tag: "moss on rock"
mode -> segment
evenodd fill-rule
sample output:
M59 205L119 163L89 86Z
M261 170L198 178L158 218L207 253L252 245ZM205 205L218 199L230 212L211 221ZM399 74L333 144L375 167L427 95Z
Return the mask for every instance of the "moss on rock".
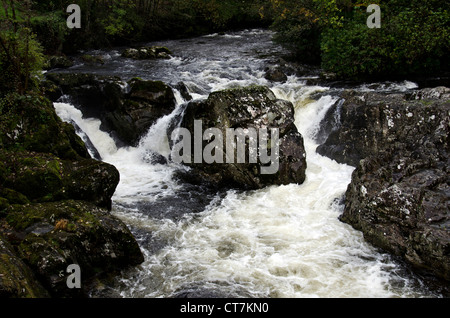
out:
M10 298L45 298L49 297L49 294L37 280L30 268L19 258L15 254L11 245L0 235L0 297L3 298L7 297Z
M22 205L13 205L8 208L8 214L1 227L10 240L16 243L16 247L20 256L38 276L43 285L55 296L72 296L74 291L68 290L65 283L67 278L65 270L69 264L79 264L83 274L83 282L86 282L95 275L112 271L131 265L137 265L143 261L143 257L138 245L126 225L105 210L94 205L83 201L67 200L63 201Z

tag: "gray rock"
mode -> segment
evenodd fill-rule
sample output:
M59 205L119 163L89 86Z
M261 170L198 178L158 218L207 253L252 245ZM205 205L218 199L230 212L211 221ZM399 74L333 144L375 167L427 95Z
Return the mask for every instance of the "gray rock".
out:
M194 120L202 120L203 131L209 128L217 128L221 131L223 138L223 149L226 153L226 132L228 128L255 129L259 134L262 128L277 128L279 132L279 163L278 170L273 174L261 174L262 163L259 159L257 163L250 163L248 159L249 145L246 143L246 158L245 163L237 163L236 154L225 154L234 159L232 163L217 163L194 163L193 155L189 166L194 168L196 176L201 175L208 181L221 186L248 189L256 189L275 184L303 183L305 179L306 159L302 135L298 132L294 122L294 109L292 103L282 100L278 100L269 88L258 86L252 86L244 88L231 89L210 94L207 100L190 102L187 106L180 126L189 130L194 137ZM203 147L207 145L210 141L203 141Z
M172 53L168 48L157 46L153 46L151 47L142 47L138 49L132 48L126 49L122 54L123 57L139 60L154 59L169 59Z
M101 129L108 132L115 137L120 145L135 146L152 125L160 118L172 112L176 106L176 100L172 88L161 81L147 81L135 78L128 82L129 91L125 92L122 88L124 84L119 77L105 76L100 76L92 74L75 74L54 73L46 75L48 79L60 87L63 93L70 96L71 102L83 111L83 116L100 119L102 123Z
M373 244L401 257L415 268L428 271L445 280L450 280L450 228L449 205L450 200L449 155L450 105L447 88L419 90L411 94L390 94L346 92L343 97L346 99L341 108L335 108L327 119L336 118L336 111L339 111L339 126L331 132L326 142L318 148L319 152L341 162L357 166L345 196L345 209L340 219L363 232L366 239Z

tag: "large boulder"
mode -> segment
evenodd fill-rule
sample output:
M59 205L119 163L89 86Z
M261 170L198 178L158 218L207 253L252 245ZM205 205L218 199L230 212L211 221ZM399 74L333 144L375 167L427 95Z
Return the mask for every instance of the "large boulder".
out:
M41 284L55 297L82 296L86 293L91 279L101 274L114 272L131 265L138 265L144 260L138 245L126 225L107 211L85 201L64 200L62 201L9 206L4 212L7 217L0 219L3 235L14 245L20 259L32 269ZM67 287L68 274L66 270L70 264L76 264L80 266L81 274L81 290L72 290Z
M50 101L40 96L20 96L12 94L4 98L0 114L0 255L0 294L7 297L84 296L87 291L87 282L95 276L114 272L144 261L138 245L124 223L110 214L112 196L119 182L119 173L114 166L90 158L86 148L72 126L64 123L58 118ZM81 266L83 282L81 289L72 290L66 287L67 267L72 264L77 264Z
M191 149L195 148L194 142L196 121L201 121L203 131L210 128L217 128L223 138L222 143L218 146L223 152L223 164L218 160L207 163L203 161L196 164L193 150L187 164L194 169L193 175L200 176L216 185L227 187L235 187L245 189L258 189L270 185L280 185L292 183L303 183L305 179L306 157L303 140L294 123L294 108L290 102L277 99L269 88L260 86L249 86L251 87L231 89L212 93L206 100L190 102L186 107L180 127L188 130L191 134ZM265 142L258 142L258 149L253 149L247 137L245 144L245 163L238 163L237 152L234 148L233 153L227 152L227 129L241 129L245 133L252 129L260 138L264 129L268 133L269 139L265 144L269 149L276 136L271 134L273 129L278 130L278 147L274 147L269 152L272 157L270 163L262 161L260 157L256 163L249 160L249 153L260 154ZM203 150L204 148L216 139L202 141ZM273 171L263 172L263 167L271 166ZM231 158L231 163L227 163L226 157ZM276 157L276 148L280 151Z
M336 160L337 162L357 166L360 160L377 153L382 150L388 145L405 142L405 138L415 139L410 130L417 131L417 127L425 127L429 130L434 127L435 121L424 122L421 118L433 116L434 107L425 107L434 104L445 104L450 97L450 88L438 87L433 89L424 89L405 94L384 94L373 92L362 93L354 90L345 91L342 95L340 101L330 108L321 124L322 130L319 137L321 144L317 149L318 153Z
M12 246L0 234L0 298L48 298L49 296L47 291L39 282L32 271L15 253Z
M31 152L23 150L20 151L2 150L0 156L4 170L2 174L2 185L0 188L0 195L3 189L13 189L27 197L30 201L37 202L44 202L61 200L70 198L88 201L93 203L100 207L111 209L111 198L114 193L120 178L118 170L112 165L98 161L94 159L82 159L74 161L68 160L63 160L56 156L48 153Z
M101 129L108 132L118 140L119 144L135 146L152 125L160 118L171 113L176 108L176 100L172 88L161 81L147 81L135 78L126 83L122 82L120 78L109 76L102 76L91 74L80 74L52 73L47 75L47 79L61 89L61 93L70 96L70 101L78 108L82 110L84 116L90 118L98 118L102 121ZM54 101L60 97L51 93ZM127 90L123 89L126 85Z
M319 151L339 161L357 166L345 196L345 209L340 219L363 232L366 239L375 245L403 258L416 268L425 269L446 280L450 280L450 227L449 206L450 198L449 157L450 103L448 98L450 90L446 88L437 88L418 91L406 94L387 94L347 92L345 96L346 100L336 107L340 121L324 145Z
M12 94L4 98L2 102L3 104L0 115L0 149L26 149L30 151L45 153L49 153L63 159L74 160L90 158L89 154L82 140L76 134L73 126L62 122L56 114L52 103L47 99L42 96L37 95L19 96Z

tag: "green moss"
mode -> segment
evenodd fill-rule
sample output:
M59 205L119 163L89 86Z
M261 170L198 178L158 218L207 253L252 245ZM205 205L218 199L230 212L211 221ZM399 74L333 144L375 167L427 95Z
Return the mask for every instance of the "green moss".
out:
M63 183L62 178L62 168L59 159L49 155L24 152L18 153L10 153L9 160L11 160L11 166L14 167L14 172L6 183L8 186L25 195L32 200L40 199L41 200L48 200L58 198L62 196L61 192Z
M69 221L66 229L70 232L74 232L78 229L76 228L97 226L99 224L98 217L92 214L91 210L96 210L96 207L86 203L72 200L65 201L52 202L10 206L7 210L6 222L17 231L22 231L39 222L45 222L54 225L60 220L64 219Z
M86 54L81 56L82 61L89 64L96 64L96 63L100 64L104 64L104 60L101 56L97 56L89 55Z
M4 189L0 191L0 193L4 198L6 200L10 203L8 204L25 204L29 203L29 201L27 197L21 193L18 192L14 190L8 188L4 188Z
M12 253L13 249L4 239L0 237L0 293L2 297L25 298L38 298L49 297L48 293L37 281L30 269L17 256Z
M9 202L6 198L0 197L0 211L2 211L6 210L9 206ZM1 213L0 215L1 217Z

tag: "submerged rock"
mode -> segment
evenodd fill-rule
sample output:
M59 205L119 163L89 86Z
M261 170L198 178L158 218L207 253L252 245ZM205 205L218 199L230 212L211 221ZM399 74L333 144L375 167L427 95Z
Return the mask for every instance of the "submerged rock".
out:
M210 142L215 141L217 147L222 149L209 152L217 154L217 160L209 163L202 161L198 164L193 152L189 158L188 162L184 162L195 170L194 175L202 176L208 181L220 186L248 189L258 189L270 185L279 185L293 183L303 183L305 179L306 157L303 140L294 123L294 107L289 101L278 100L269 88L258 86L246 87L211 93L207 100L201 101L194 101L188 104L181 122L181 127L187 129L191 134L192 151L195 147L194 142L196 131L196 121L200 120L203 130L214 128L223 137L222 141L217 140L202 140L202 151ZM227 152L227 134L230 129L241 129L244 134L251 130L256 131L255 140L260 137L264 128L271 140L275 141L275 137L271 133L271 129L278 130L279 139L279 152L276 156L276 148L271 148L269 152L271 157L270 162L262 162L261 157L259 157L257 162L250 162L249 153L260 156L264 142L258 141L258 149L254 149L256 144L251 144L248 138L245 142L245 163L238 163L237 156L237 151ZM263 173L264 167L274 170L267 173ZM271 147L269 141L265 146Z
M426 270L445 280L450 280L450 227L449 204L450 200L449 151L448 137L450 132L450 105L447 88L421 90L406 94L391 94L347 92L344 96L345 102L334 110L340 113L327 118L338 118L339 124L317 151L339 161L357 166L346 194L345 209L340 219L363 232L366 239L373 244L403 258L416 268Z

